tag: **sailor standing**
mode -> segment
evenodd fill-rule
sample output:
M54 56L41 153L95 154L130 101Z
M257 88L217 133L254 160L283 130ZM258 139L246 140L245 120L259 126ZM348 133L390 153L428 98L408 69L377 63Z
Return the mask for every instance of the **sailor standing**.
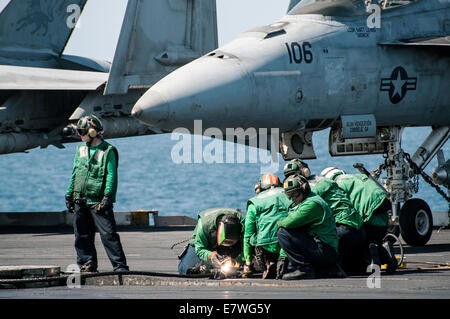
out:
M129 270L119 236L116 230L116 225L113 213L113 203L115 202L118 182L117 172L118 162L118 152L116 148L102 139L103 127L101 121L93 114L80 119L76 126L77 132L83 142L77 149L70 183L66 193L66 205L69 211L74 213L74 221L75 247L77 254L77 263L80 267L80 272L96 272L98 266L96 249L94 243L96 228L99 232L101 240L112 265L114 271L125 271Z

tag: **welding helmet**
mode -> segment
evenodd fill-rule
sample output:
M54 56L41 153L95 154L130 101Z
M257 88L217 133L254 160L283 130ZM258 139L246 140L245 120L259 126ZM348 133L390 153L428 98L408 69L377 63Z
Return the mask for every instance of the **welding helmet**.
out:
M279 178L275 175L271 173L269 173L264 175L260 178L259 185L260 191L263 191L268 189L272 186L281 186Z
M217 234L217 244L220 246L224 246L229 247L234 245L241 239L242 226L239 219L236 215L232 214L228 214L223 216L219 223Z
M339 175L345 174L346 173L342 170L335 167L329 167L325 169L321 172L321 175L325 177L333 180Z
M98 134L99 132L103 131L103 126L100 120L94 115L88 115L90 116L85 116L80 119L79 120L76 125L76 129L77 133L81 136L88 134L91 138L95 138Z
M299 159L294 159L285 165L284 169L284 173L285 177L287 177L297 173L305 177L305 178L309 178L311 175L311 173L307 163Z

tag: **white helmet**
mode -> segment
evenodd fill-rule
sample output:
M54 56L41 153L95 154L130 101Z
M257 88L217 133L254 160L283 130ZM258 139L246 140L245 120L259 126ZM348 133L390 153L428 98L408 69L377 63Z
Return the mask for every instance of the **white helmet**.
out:
M322 171L320 175L330 179L334 180L334 178L338 175L344 174L346 173L342 170L335 167L328 167Z

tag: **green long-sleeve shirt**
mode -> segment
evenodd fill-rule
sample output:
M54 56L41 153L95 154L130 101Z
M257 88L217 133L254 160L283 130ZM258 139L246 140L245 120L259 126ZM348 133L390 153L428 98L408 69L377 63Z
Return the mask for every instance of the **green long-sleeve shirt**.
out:
M250 204L247 208L245 223L244 246L244 261L251 261L252 255L252 246L251 242L257 232L256 208L254 204ZM262 247L268 251L274 253L279 253L280 249L279 242L276 243L266 244Z
M298 205L292 208L287 217L280 219L277 223L279 227L290 228L294 228L305 227L307 233L316 238L329 245L338 251L338 238L334 216L326 202L319 196L313 193L311 193L305 200Z
M264 191L248 200L247 205L247 211L245 221L244 246L244 259L251 262L252 256L252 248L257 246L277 255L280 250L277 235L277 220L286 217L289 209L294 204L286 195L282 187L275 187L268 190Z
M196 227L195 240L195 251L197 255L202 261L207 262L208 262L210 254L212 253L212 251L208 249L209 243L209 241L206 235L203 230L202 219L199 219Z
M383 202L387 198L385 194L376 183L363 174L338 175L335 180L339 187L345 191L348 195L355 208L360 214L364 222L376 226L388 226L389 216L387 212L385 212L378 214L373 214L376 210Z
M286 218L278 221L278 226L286 228L296 228L322 221L321 220L323 215L323 210L321 206L311 201L303 203L301 206L297 206L297 209L289 214Z

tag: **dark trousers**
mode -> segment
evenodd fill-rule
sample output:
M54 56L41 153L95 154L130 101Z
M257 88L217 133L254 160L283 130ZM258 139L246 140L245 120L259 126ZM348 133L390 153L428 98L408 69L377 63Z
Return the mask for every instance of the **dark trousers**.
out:
M279 228L277 234L280 245L286 254L289 260L290 266L301 271L309 272L313 271L318 273L327 272L328 269L335 268L338 262L338 255L334 248L318 240L316 240L311 236L302 228L295 228L291 229Z
M345 272L348 274L365 272L366 268L365 253L366 235L364 226L358 230L355 228L347 225L341 224L337 224L336 228L339 239L339 245L338 247L340 262Z
M100 237L108 257L114 269L123 268L128 269L126 262L126 258L118 235L116 229L116 225L112 208L98 214L90 205L82 204L75 204L73 225L75 237L75 247L77 254L77 264L81 266L90 261L97 268L97 255L94 242L96 229L100 233Z
M368 223L364 223L366 234L368 244L371 243L376 243L377 245L381 245L385 236L386 236L388 228L388 226L375 226ZM373 212L373 215L381 214L386 215L388 211L392 209L392 205L388 199L385 199L381 205Z
M365 229L367 246L371 243L375 243L380 246L383 242L384 237L386 236L388 227L386 226L376 226L365 223L363 226Z
M178 266L178 270L180 275L184 275L186 274L188 269L202 265L204 263L198 256L195 252L195 247L189 244L186 251L184 255L181 259Z

